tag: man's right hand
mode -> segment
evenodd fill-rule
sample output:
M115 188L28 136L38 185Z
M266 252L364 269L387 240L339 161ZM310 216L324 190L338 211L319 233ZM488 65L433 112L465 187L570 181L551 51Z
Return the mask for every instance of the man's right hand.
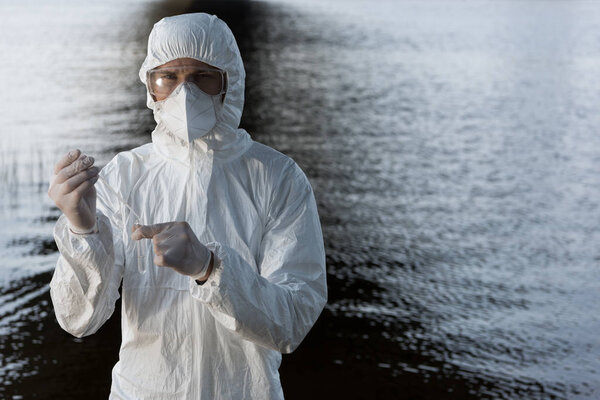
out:
M56 205L66 216L73 228L81 230L90 230L94 226L96 219L96 192L94 185L98 178L99 168L92 165L94 161L93 157L82 154L80 150L76 149L71 151L66 155L55 165L54 174L48 190L49 197L54 201Z

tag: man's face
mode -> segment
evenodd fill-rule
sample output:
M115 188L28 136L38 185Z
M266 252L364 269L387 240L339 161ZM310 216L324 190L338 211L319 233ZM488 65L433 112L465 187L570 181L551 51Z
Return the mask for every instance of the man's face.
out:
M222 70L197 60L189 58L180 58L171 61L159 66L148 72L147 80L148 88L152 96L155 101L161 101L167 98L176 87L185 82L190 82L195 84L204 92L212 96L217 95L222 95L222 101L224 100L226 85L226 75Z

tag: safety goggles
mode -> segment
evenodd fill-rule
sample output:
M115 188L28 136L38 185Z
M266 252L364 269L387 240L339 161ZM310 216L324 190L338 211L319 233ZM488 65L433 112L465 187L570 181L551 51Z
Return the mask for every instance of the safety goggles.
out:
M207 94L213 96L222 94L226 92L226 85L225 72L221 70L208 68L189 66L180 66L178 67L159 68L148 71L147 76L147 85L150 93L158 98L163 99L169 96L174 89L182 83L187 82L194 83L201 90Z

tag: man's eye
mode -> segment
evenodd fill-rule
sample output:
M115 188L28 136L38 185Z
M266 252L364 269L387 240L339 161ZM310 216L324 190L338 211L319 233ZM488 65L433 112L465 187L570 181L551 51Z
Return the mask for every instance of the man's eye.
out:
M218 74L214 72L208 71L203 71L205 72L200 72L196 73L196 78L203 79L220 79Z
M160 75L159 79L168 80L176 80L177 78L175 74L163 74L161 75Z

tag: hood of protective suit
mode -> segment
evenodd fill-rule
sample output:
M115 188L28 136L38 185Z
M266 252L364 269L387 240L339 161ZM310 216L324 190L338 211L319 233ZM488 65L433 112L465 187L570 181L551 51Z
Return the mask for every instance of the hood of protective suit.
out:
M216 110L216 123L213 129L207 134L188 143L178 138L159 122L152 134L152 141L157 151L166 157L192 164L194 159L205 157L208 152L209 157L223 157L227 158L239 153L249 146L251 141L248 134L243 130L238 128L243 110L245 73L240 53L233 34L226 24L216 16L203 13L193 13L164 18L155 24L149 36L147 55L138 75L145 85L147 71L178 58L192 58L226 71L227 78L227 90L224 101ZM147 91L147 106L156 113L156 103Z

